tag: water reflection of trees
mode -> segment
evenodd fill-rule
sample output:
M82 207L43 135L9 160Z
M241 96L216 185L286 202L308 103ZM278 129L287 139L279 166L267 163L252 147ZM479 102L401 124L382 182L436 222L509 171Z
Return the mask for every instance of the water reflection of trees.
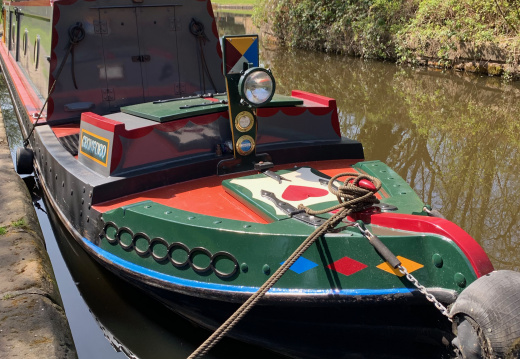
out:
M494 79L397 67L393 65L321 54L263 48L261 52L265 66L272 68L277 80L278 92L288 94L291 89L300 89L326 95L337 99L342 131L346 135L364 142L366 159L379 159L387 163L406 179L424 200L442 211L448 218L461 226L480 242L498 269L520 269L520 252L516 248L520 243L520 220L519 215L520 191L517 170L520 166L520 124L518 120L520 91L518 85L505 85Z
M15 116L14 110L7 87L4 77L1 77L0 82L0 106L6 132L8 136L9 145L11 149L11 152L14 152L15 148L21 145L23 141L19 126Z

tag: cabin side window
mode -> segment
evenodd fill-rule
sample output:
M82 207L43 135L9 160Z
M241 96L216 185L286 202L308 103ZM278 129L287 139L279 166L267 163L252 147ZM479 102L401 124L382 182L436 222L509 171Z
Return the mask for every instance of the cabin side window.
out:
M27 54L28 33L28 29L25 29L23 37L22 45L23 53L24 58Z
M35 40L33 61L35 65L35 70L37 70L39 65L40 53L40 37L38 34Z
M10 43L11 45L10 50L13 51L15 50L16 46L16 26L14 23L11 27L10 36L11 34Z
M8 10L13 20L7 25L9 33L7 39L10 45L10 53L17 62L18 67L23 68L34 87L43 98L48 94L50 61L51 47L52 19L50 6L38 6L30 5L24 6L20 5L17 10L13 11Z

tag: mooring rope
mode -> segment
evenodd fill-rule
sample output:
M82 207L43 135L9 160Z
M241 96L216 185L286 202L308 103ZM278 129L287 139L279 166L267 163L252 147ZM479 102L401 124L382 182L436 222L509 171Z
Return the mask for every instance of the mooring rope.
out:
M348 207L353 212L358 212L380 202L374 195L380 189L382 184L380 180L375 177L352 172L348 172L344 173L341 173L331 178L328 183L328 190L337 197L339 203L332 207L322 210L316 211L300 204L297 209L303 210L310 215L317 215ZM375 186L375 190L371 190L367 188L360 187L359 182L364 179L370 181ZM334 183L337 179L342 177L347 177L341 186L336 187Z
M205 58L204 51L204 47L207 41L209 40L205 33L204 26L202 23L194 18L193 17L189 25L190 33L195 36L199 45L201 68L200 68L202 79L203 89L203 93L206 93L206 84L205 73L207 73L209 80L214 91L217 92L217 89L214 82L210 72Z
M315 214L326 213L334 210L341 209L328 219L310 235L301 244L271 277L243 304L203 343L187 358L189 359L202 358L215 345L232 329L277 282L307 249L320 237L338 225L345 217L354 212L360 211L369 207L379 202L374 194L381 188L381 181L374 177L363 175L356 173L342 173L332 177L328 184L329 191L337 196L340 203L337 205L321 211L314 211L307 207L301 205L298 207L310 214ZM366 179L374 184L376 189L372 190L358 187L357 185L361 179ZM342 177L347 177L342 186L335 188L334 181Z

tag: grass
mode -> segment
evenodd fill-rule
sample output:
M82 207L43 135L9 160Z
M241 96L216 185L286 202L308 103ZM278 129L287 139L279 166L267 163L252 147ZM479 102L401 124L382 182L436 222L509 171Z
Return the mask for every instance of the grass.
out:
M25 218L19 218L21 219L11 222L11 224L10 225L6 227L4 226L0 227L0 235L4 235L4 234L8 233L9 229L12 228L18 228L27 229L27 224Z
M20 220L14 221L13 221L11 225L14 227L22 227L26 225L25 219L23 218L18 219Z
M225 5L256 5L258 2L258 0L212 0L213 5L214 4Z

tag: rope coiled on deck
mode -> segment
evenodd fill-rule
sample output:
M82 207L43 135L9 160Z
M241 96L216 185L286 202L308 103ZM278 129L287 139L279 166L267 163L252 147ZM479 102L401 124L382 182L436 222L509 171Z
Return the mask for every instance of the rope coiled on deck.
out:
M303 210L310 215L315 215L322 214L342 208L348 208L350 213L360 211L380 202L374 195L380 189L382 184L380 180L375 177L352 172L344 172L336 175L329 180L328 185L329 191L338 198L338 204L332 207L322 210L313 210L301 204L297 208ZM375 191L358 186L359 182L364 179L370 181L375 187ZM347 177L341 186L337 187L334 184L337 178Z
M299 208L312 215L325 213L339 209L341 209L328 219L310 235L301 244L271 277L243 304L202 344L187 358L190 359L201 358L229 332L277 282L308 248L319 238L330 230L336 227L344 218L350 214L367 208L379 202L374 194L381 188L381 181L374 177L355 173L341 173L331 178L328 184L329 191L338 197L339 204L329 208L319 211L314 211L307 207L300 205ZM370 190L356 186L361 179L366 179L374 184L376 190ZM334 181L342 177L347 177L342 186L336 187Z

